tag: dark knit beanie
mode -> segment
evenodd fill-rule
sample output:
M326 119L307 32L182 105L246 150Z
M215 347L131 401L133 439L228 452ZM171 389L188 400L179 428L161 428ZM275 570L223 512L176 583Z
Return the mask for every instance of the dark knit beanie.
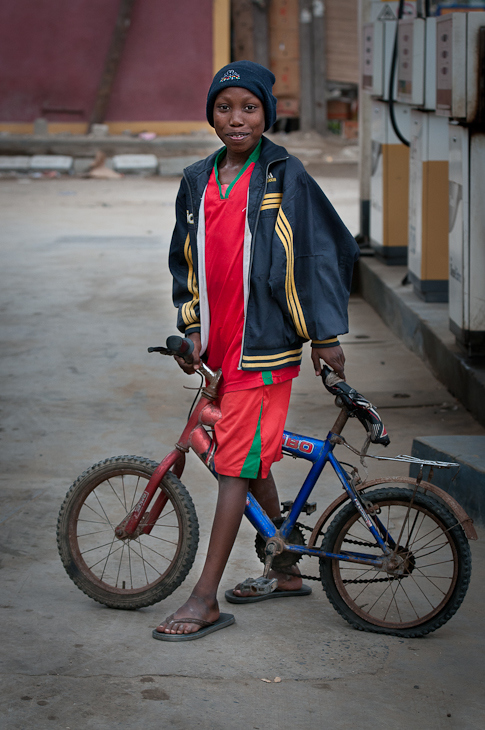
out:
M247 89L260 99L263 104L265 113L265 131L271 127L276 121L276 106L277 100L272 93L272 88L276 78L272 72L260 64L245 60L234 62L225 66L215 75L208 93L206 111L207 118L210 125L214 128L214 118L213 114L216 97L226 87L241 87Z

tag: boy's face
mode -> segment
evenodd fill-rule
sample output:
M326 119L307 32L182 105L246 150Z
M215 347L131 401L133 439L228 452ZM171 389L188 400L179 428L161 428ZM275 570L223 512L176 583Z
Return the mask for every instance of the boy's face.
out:
M214 128L217 135L231 152L244 153L249 156L256 147L263 133L265 125L264 107L260 99L248 90L241 87L228 87L219 93L214 103Z

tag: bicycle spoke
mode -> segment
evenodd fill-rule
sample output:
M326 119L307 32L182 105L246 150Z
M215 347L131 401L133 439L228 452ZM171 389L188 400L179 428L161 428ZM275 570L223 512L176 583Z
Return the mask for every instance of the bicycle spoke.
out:
M399 619L402 623L401 615L395 597L398 586L396 586L396 590L393 591L392 584L391 586L390 585L391 589L392 596L385 614L383 620L385 620L393 603L394 602L399 618ZM397 582L399 586L399 581L397 581Z
M428 597L424 592L417 582L414 576L414 575L411 574L411 576L412 580L421 593L425 599L429 604L432 607L430 608L434 608L433 604L431 602Z
M150 533L149 536L150 537L154 539L168 543L177 546L178 544L178 540L177 542L169 540L168 539L157 536L152 533Z
M97 493L98 492L94 492L94 495L100 506L107 520L111 527L113 527L110 520L109 519L103 506L102 505Z
M434 533L439 532L440 535L448 531L444 531L438 526L436 526L426 534L415 540L411 547L415 550L413 551L416 552L415 545L422 540L431 535ZM433 538L430 540L424 545L418 548L418 550L422 550L426 548L428 545L432 543L435 538Z
M97 530L93 532L89 533L78 534L78 539L89 537L95 535L100 535L101 533L108 532L112 532L111 528L108 527L102 530Z
M389 588L391 583L391 580L386 586L382 592L376 599L373 604L372 604L368 610L370 612L378 602L383 596Z
M415 558L423 559L423 558L436 553L437 552L441 550L445 547L449 545L448 541L447 541L434 548L434 549L427 552L423 554L419 554L419 552L413 553L415 552L411 553L415 556Z
M142 559L142 563L145 575L147 585L149 581L146 569L145 561L143 555L143 551L142 544L140 540L137 541L140 548L141 557Z
M109 550L106 559L101 576L101 581L103 578L106 567L107 564L111 554L111 550L113 546L115 539L116 539L114 535L113 538L113 539Z
M430 578L430 576L423 574L421 570L420 571L418 567L418 572L421 573L421 577L429 581L438 591L442 593L443 597L447 593L445 592L436 585ZM443 580L447 580L449 581L452 579L444 577L443 576Z
M106 525L107 524L106 520L99 521L95 520L90 520L82 518L79 518L78 521L78 525L81 523L98 524L102 525Z
M104 524L106 524L107 521L109 525L109 519L108 521L105 517L103 520L103 515L98 513L91 505L86 502L85 502L83 506L92 511L95 515L101 519Z
M119 576L120 574L123 557L125 546L124 542L123 545L119 563L118 568L115 585L118 586Z
M162 558L168 562L172 562L170 561L174 558L167 558L164 554L159 552L149 545L149 544L146 543L142 546L144 546L145 550L148 550L152 552ZM142 544L140 540L134 541L141 546Z
M147 560L145 559L148 566L152 568L158 575L161 575L160 571ZM132 551L137 557L141 558L141 556L133 547L133 543L128 547L130 547L130 551Z
M413 524L410 530L408 528L408 535L405 546L403 547L406 549L408 548L410 539L415 527L419 516L419 512L417 511L414 519ZM421 522L417 530L416 535L419 534L419 530L420 530L425 518L425 514L423 512Z
M400 587L401 589L404 593L417 619L419 619L419 614L418 614L414 605L407 593L402 581L400 581Z
M133 495L131 504L130 509L130 513L132 511L135 504L136 494L137 494L140 480L140 477L138 477L136 483L133 493ZM123 486L124 488L124 475L122 475L122 480Z
M440 561L418 566L422 569L428 567L434 567L438 565L449 563L454 563L453 559L447 559L449 560Z
M163 516L164 519L174 513L175 513L175 509L174 508L167 513L166 512L162 512L159 519Z
M110 487L117 500L118 500L125 511L126 511L126 508L122 501L117 492L113 487L109 479L107 479L106 482ZM124 482L122 482L123 492L124 490Z
M133 589L133 578L132 574L131 557L131 553L132 547L130 543L128 545L128 559L129 569L130 581L131 589Z
M100 545L89 548L85 550L81 550L81 555L83 556L95 550L100 550L112 544L114 540L111 540L111 541Z

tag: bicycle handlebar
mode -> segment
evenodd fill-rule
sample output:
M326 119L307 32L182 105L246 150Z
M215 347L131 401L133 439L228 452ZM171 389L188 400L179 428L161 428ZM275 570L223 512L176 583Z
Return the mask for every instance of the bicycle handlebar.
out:
M164 355L177 356L183 358L188 363L192 362L191 354L192 354L194 347L193 341L187 338L183 338L180 336L174 335L168 337L166 341L166 347L149 347L147 352L158 352Z
M166 341L166 347L148 347L148 353L157 352L163 355L176 356L183 358L187 364L192 364L192 353L194 348L194 344L192 340L176 335L168 337ZM219 378L205 363L201 361L198 371L203 375L211 382L218 382Z

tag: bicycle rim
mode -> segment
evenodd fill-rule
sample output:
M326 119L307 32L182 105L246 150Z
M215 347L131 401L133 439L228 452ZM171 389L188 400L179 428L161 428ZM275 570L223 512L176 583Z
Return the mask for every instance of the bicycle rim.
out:
M132 467L130 472L126 469L114 467L110 474L101 476L92 486L70 515L69 540L75 563L82 574L94 585L111 593L125 596L146 591L166 578L172 567L176 563L182 547L183 526L179 506L168 490L164 488L169 498L163 511L149 534L143 534L134 539L118 540L114 533L115 528L134 507L144 490L150 475Z
M395 633L409 630L409 635L419 635L435 629L451 617L463 600L469 582L470 562L468 543L454 517L435 500L421 494L415 495L408 490L388 489L365 495L380 510L379 518L386 531L399 542L397 552L400 562L400 570L391 572L344 561L322 561L321 575L327 595L340 613L351 622L357 618L357 628ZM326 552L363 552L380 558L382 554L358 512L350 505L339 513L328 530L324 543ZM413 634L413 630L424 626L428 628Z

